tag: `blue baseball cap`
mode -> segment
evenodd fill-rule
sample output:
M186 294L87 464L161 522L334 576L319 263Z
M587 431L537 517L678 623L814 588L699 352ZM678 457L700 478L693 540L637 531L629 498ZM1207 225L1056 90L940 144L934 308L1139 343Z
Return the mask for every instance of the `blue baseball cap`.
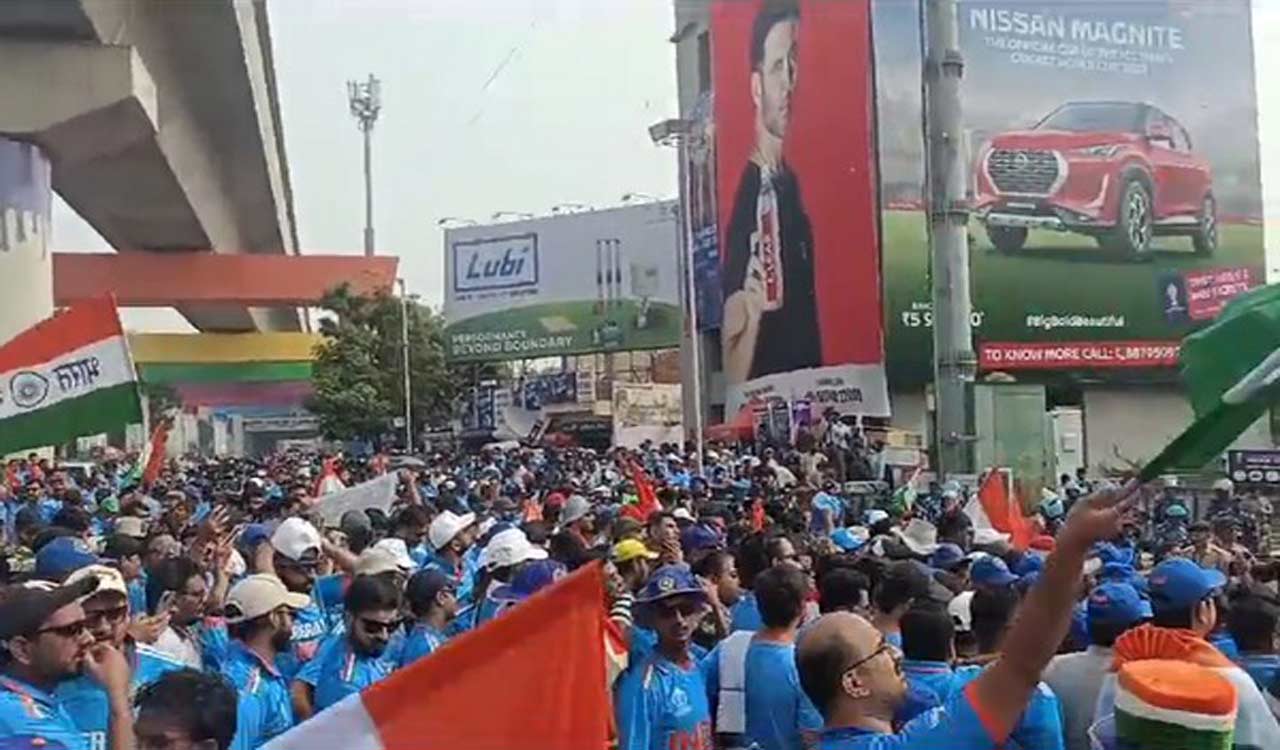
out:
M990 586L1006 586L1016 581L1018 577L1011 572L1003 559L992 555L984 555L973 562L970 571L970 578L976 584Z
M1011 572L1021 577L1025 577L1033 573L1037 574L1044 569L1044 560L1040 555L1031 553L1024 553L1015 563L1011 568Z
M715 530L704 524L697 523L684 530L681 534L681 544L684 550L689 553L699 551L719 548L723 546L719 535Z
M53 580L60 580L78 569L101 562L100 558L92 551L84 540L77 537L58 537L45 544L36 555L34 572L37 577Z
M642 589L635 600L640 603L647 604L678 595L695 595L704 599L706 595L700 583L687 564L679 563L670 563L657 569Z
M930 567L940 570L952 570L966 560L966 554L959 545L943 542L938 547L930 557L929 562Z
M847 528L840 528L833 531L830 536L831 540L842 552L849 553L854 552L861 548L865 542L857 535Z
M1131 566L1125 563L1107 563L1102 568L1098 576L1099 581L1108 582L1124 583L1130 585L1142 593L1148 592L1148 585L1146 579Z
M1093 589L1087 601L1087 619L1090 624L1101 624L1121 626L1129 626L1153 616L1151 603L1142 597L1136 588L1126 583L1118 582L1106 582Z
M522 601L566 575L568 570L562 563L549 559L528 561L517 572L509 585L500 586L494 589L492 596L496 601Z
M1227 576L1215 569L1204 568L1187 558L1176 557L1165 560L1152 571L1148 579L1150 594L1153 607L1158 610L1176 610L1191 607L1214 593L1225 585Z

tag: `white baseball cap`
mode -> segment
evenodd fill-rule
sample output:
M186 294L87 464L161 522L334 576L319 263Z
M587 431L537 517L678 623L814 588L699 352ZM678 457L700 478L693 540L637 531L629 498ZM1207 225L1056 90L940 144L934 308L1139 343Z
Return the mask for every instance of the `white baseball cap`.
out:
M145 523L143 519L133 516L124 516L117 519L114 526L114 533L138 539L142 539L146 537L146 532Z
M319 555L322 548L322 539L320 533L312 524L301 518L291 517L283 521L275 531L270 540L271 547L278 553L294 561L300 561L314 550L314 555Z
M690 522L695 522L696 520L691 511L683 507L677 507L672 513L673 518Z
M970 632L972 628L972 620L971 605L975 592L970 590L963 592L952 599L946 609L953 619L957 632Z
M297 610L305 607L311 602L307 595L290 592L277 577L267 574L255 574L243 578L230 589L224 609L225 620L229 624L235 624L252 620L267 614L282 606Z
M97 578L99 584L93 593L114 592L128 597L128 590L122 574L116 569L103 565L89 565L76 570L69 575L63 585L71 585L87 578Z
M358 576L369 576L395 572L402 572L402 569L393 553L386 549L371 547L361 552L354 562L354 573Z
M501 531L493 536L481 554L480 563L484 568L491 570L513 566L526 561L546 559L548 555L547 551L532 544L522 530L513 528Z
M371 549L378 550L390 554L396 565L402 572L411 572L418 567L409 553L405 541L398 538L386 538L377 542Z
M428 530L428 539L432 547L437 550L441 549L454 539L457 535L475 522L475 513L468 513L460 515L446 510L434 518Z

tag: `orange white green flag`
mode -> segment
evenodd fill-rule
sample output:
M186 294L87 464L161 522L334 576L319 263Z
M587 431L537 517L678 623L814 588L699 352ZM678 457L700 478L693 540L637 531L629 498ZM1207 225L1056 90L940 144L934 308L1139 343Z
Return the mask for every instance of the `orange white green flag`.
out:
M0 347L0 455L26 449L60 444L81 436L122 429L125 425L143 421L135 371L113 299L106 298L84 302L60 311L23 332Z

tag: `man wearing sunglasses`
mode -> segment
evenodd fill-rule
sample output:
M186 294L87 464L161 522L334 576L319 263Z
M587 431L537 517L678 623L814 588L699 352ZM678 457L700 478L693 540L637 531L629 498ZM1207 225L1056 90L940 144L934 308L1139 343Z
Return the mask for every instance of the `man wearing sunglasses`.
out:
M92 565L77 570L67 578L67 585L73 585L85 579L97 579L96 591L81 603L85 616L85 623L96 644L109 645L121 653L130 667L131 693L160 678L165 673L182 669L182 663L146 645L135 643L128 635L130 612L127 586L121 573L115 569L101 565ZM110 715L108 695L104 688L89 676L83 675L58 684L55 694L94 748L105 747Z
M67 710L55 696L58 685L84 672L102 685L107 695L109 728L106 750L133 750L132 712L129 695L129 670L126 661L108 644L95 644L80 601L94 592L98 580L90 578L62 587L37 581L23 586L10 586L0 591L0 744L11 738L38 738L41 744L73 750L94 750Z
M1119 490L1103 490L1076 503L1041 574L1004 639L1001 655L963 689L952 694L944 705L926 712L897 728L892 719L908 693L899 651L869 621L850 613L826 614L802 635L797 648L797 663L803 688L825 719L822 750L985 750L1003 745L1024 712L1045 668L1068 631L1084 561L1093 543L1114 537L1121 529L1123 516L1136 487L1129 486Z
M666 750L673 748L708 750L714 746L706 685L691 649L692 637L699 623L709 610L707 594L688 566L682 563L673 563L659 567L636 599L638 620L658 634L654 653L631 665L618 680L615 690L615 705L620 750Z
M253 750L294 726L295 718L288 679L277 667L279 655L289 648L294 626L294 613L311 603L307 596L290 592L278 578L268 574L254 574L244 578L230 589L223 613L232 639L221 672L236 689L239 695L236 736L232 746L237 750Z
M291 642L279 658L279 667L287 679L292 680L306 663L316 656L321 642L329 633L328 618L314 595L317 574L323 550L323 540L317 529L303 518L287 518L276 528L269 541L272 551L272 567L275 574L290 592L308 598L308 603L295 612Z
M387 576L367 575L354 578L344 597L344 632L331 635L325 641L316 657L304 666L293 683L294 704L300 721L310 717L312 711L322 711L351 694L359 692L389 675L397 667L396 655L388 649L401 624L401 596L399 587Z

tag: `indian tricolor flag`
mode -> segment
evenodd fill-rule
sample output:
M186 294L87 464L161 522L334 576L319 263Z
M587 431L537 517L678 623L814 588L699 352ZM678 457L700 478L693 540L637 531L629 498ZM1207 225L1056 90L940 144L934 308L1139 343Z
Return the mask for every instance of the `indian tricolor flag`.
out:
M0 347L0 455L30 448L54 445L79 437L123 428L127 424L142 421L135 371L112 298L84 302L63 310L27 330Z
M1180 370L1197 419L1140 472L1140 480L1148 481L1175 469L1199 469L1214 459L1280 399L1280 284L1256 289L1232 300L1212 324L1183 340L1180 356Z
M265 750L508 750L607 750L612 718L606 666L615 661L618 647L607 632L602 567L596 563L583 567L478 628L448 642L434 652L376 684L329 707L265 745Z

